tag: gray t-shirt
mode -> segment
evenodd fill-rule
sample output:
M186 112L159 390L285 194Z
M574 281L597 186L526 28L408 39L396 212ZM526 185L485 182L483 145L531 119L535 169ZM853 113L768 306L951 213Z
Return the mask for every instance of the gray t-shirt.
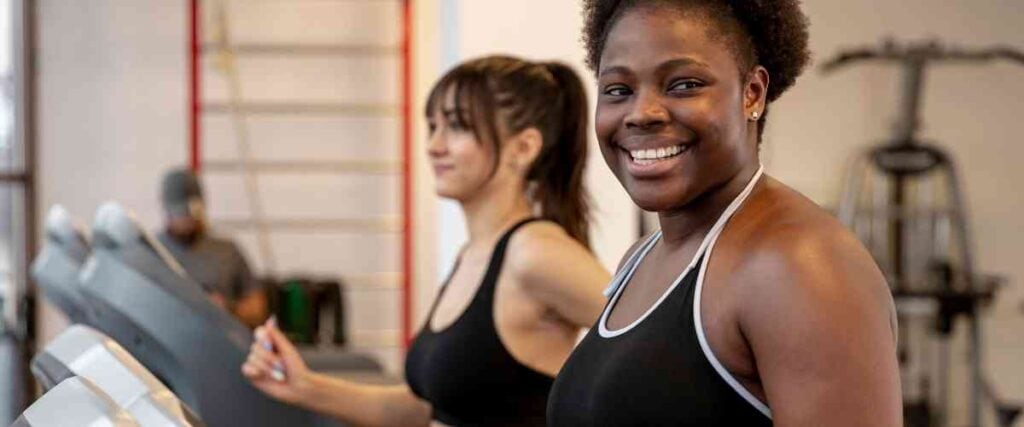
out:
M249 291L260 290L264 287L261 282L253 277L246 261L238 247L232 241L211 236L205 233L192 242L186 243L172 237L164 231L159 234L158 238L191 277L196 281L208 292L218 292L232 305Z

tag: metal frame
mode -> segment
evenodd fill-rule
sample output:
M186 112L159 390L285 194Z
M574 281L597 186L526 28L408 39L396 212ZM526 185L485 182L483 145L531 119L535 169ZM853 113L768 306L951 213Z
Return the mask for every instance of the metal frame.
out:
M192 169L198 173L201 169L200 124L202 115L200 93L201 95L201 63L200 58L201 50L200 46L201 22L199 14L199 0L190 0L189 7L189 50L190 54L188 63L189 69L189 81L188 104L190 113L189 120L189 150L190 154L189 163Z
M31 261L27 254L35 254L37 245L35 181L36 169L35 143L36 139L35 121L36 77L34 56L36 41L35 25L36 21L34 0L14 0L15 15L20 17L13 27L15 34L14 62L16 85L15 119L18 124L15 135L21 142L23 161L23 170L20 178L23 185L25 206L25 259L24 266L27 273Z
M839 207L839 218L856 230L864 176L876 170L889 182L882 209L872 206L870 210L870 236L876 236L873 227L877 224L889 229L885 237L888 255L879 260L888 275L897 304L897 316L904 316L901 303L932 299L941 308L933 317L948 324L965 315L969 323L971 394L969 402L971 426L982 425L981 401L988 398L1000 417L1014 418L1022 407L1012 402L1003 402L987 383L982 371L982 335L979 314L982 305L994 298L995 282L985 284L974 271L973 241L959 173L951 156L939 147L929 144L919 138L921 100L927 67L944 62L984 62L1001 59L1024 64L1024 52L1001 46L970 50L944 46L934 41L904 45L888 40L879 48L861 48L842 52L821 66L825 73L862 61L876 61L900 65L902 77L899 117L894 137L880 146L871 148L856 160L850 172ZM959 269L933 281L935 289L923 291L910 288L904 257L908 207L913 205L908 189L926 174L936 172L946 178L945 194L950 198L950 227L956 234L955 246L959 256ZM949 385L948 374L950 330L940 328L939 339L944 351L938 353L940 372L937 379L940 400L937 413L926 405L927 417L937 415L941 423L948 424ZM911 331L903 326L908 322L901 322L901 341L910 342L906 335ZM865 243L874 247L869 238Z
M4 172L0 172L0 182L5 183L22 183L29 182L31 179L29 174L20 172L16 173Z

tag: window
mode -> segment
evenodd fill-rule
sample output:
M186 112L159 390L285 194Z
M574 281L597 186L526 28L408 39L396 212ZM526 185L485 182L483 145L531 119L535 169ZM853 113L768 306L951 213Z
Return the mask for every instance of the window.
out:
M0 1L0 425L10 424L21 410L27 396L27 373L25 363L32 335L28 328L29 304L25 304L28 287L27 265L32 249L33 229L32 170L31 139L27 131L27 94L31 86L24 56L29 50L24 48L27 39L25 4L32 4L30 0Z

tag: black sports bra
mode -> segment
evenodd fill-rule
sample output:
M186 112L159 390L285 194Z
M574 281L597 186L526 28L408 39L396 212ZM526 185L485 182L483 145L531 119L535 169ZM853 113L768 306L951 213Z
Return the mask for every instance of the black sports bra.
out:
M471 303L453 324L438 332L431 330L430 322L447 286L447 281L435 300L425 325L413 342L407 355L405 371L407 383L415 394L432 404L435 419L449 425L458 426L476 425L499 426L544 426L546 402L553 378L530 368L515 360L501 342L497 332L493 315L494 295L508 242L512 234L522 226L538 219L527 219L511 227L501 238L494 249L483 280Z

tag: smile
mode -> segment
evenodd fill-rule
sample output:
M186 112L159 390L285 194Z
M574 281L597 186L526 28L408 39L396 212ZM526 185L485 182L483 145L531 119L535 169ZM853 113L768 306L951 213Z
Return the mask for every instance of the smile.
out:
M631 150L628 151L633 161L638 164L643 165L651 164L677 156L687 150L688 146L680 145L673 146L649 149Z

